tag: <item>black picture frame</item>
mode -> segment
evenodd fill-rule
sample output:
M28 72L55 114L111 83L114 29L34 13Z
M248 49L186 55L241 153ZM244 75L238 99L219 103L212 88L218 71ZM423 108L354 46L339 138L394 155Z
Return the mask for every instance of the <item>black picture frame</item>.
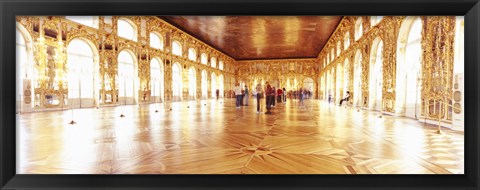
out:
M479 117L479 94L479 66L480 5L478 0L319 0L206 0L162 0L158 1L146 0L105 0L101 1L87 0L40 0L36 1L26 0L0 0L0 44L1 48L0 57L0 106L0 189L7 189L200 189L397 189L417 189L468 190L479 189ZM465 175L459 175L266 175L19 175L15 174L16 161L15 156L16 129L15 98L15 15L179 15L465 15L465 21Z

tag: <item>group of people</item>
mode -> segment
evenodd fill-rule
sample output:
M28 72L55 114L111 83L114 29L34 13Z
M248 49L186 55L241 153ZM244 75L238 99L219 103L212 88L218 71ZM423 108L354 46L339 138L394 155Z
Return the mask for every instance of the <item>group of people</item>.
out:
M260 100L265 97L266 101L267 114L271 114L271 108L276 106L275 105L275 98L278 103L285 102L286 102L286 92L285 88L280 88L276 89L273 85L272 87L268 81L265 88L263 88L261 84L257 84L252 94L257 100L257 113L260 113L261 103L260 105ZM238 109L242 107L240 106L248 106L249 93L249 89L246 85L242 90L242 88L238 82L234 88L234 92L236 96L236 108Z
M245 88L243 90L241 87L239 83L238 82L234 88L234 92L236 97L236 107L237 109L241 107L239 106L248 106L249 91L247 86L245 84Z
M260 83L257 84L253 93L257 100L257 113L260 113L261 103L260 105L260 100L265 97L266 101L266 107L267 109L266 114L271 114L271 108L275 106L275 98L278 103L286 102L287 93L285 88L281 88L275 89L275 87L270 85L268 81L266 82L266 86L264 89ZM238 110L242 106L248 106L249 94L249 90L246 84L243 89L238 82L233 91L236 97L236 107ZM310 96L310 91L305 89L301 88L295 91L290 91L288 94L291 99L292 95L296 100L297 96L300 101L300 105L303 105L303 100ZM345 98L340 100L339 106L341 106L344 101L348 102L351 93L347 90ZM333 99L329 96L329 102ZM217 100L218 98L218 91L217 93Z
M280 88L276 89L273 85L272 87L268 81L266 83L266 87L262 89L262 85L260 83L258 84L257 85L255 89L255 93L257 101L257 113L260 113L260 101L263 97L265 93L266 105L267 111L264 113L269 114L271 114L271 108L276 106L275 105L275 98L278 103L285 102L286 102L286 92L285 88Z
M311 92L308 90L304 88L300 88L299 90L295 90L291 91L288 92L288 97L291 98L298 99L296 98L301 99L306 99L310 97L311 97Z

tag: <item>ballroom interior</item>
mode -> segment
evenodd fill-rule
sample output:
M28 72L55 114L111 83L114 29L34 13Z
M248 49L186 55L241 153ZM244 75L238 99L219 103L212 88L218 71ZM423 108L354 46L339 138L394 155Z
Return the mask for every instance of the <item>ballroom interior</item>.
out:
M17 174L464 174L464 16L16 16L16 154ZM255 89L258 83L264 89L267 82L273 87L285 89L285 96L271 108L271 114L266 114L265 98L261 99L258 113ZM243 106L237 109L234 89L237 83L249 92ZM301 89L310 93L302 99L293 94ZM348 91L350 98L340 105Z

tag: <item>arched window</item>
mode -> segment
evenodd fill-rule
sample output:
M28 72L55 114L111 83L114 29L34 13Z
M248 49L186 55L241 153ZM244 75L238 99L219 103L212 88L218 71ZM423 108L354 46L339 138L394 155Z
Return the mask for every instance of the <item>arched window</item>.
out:
M464 73L464 16L456 16L455 25L454 54L454 69L453 69L455 74L460 73Z
M220 70L224 70L224 65L222 61L220 61L219 64L219 68Z
M66 19L79 23L86 26L92 27L98 29L99 27L99 17L97 16L66 16Z
M350 43L350 37L349 32L346 32L344 40L344 50L345 50L349 47Z
M25 39L18 29L16 31L16 55L17 65L22 69L17 69L17 76L21 77L22 78L26 75L25 70L27 62L26 57L27 59L27 50L26 43ZM22 83L20 83L20 89L22 89Z
M137 41L137 28L135 24L134 24L130 21L126 19L123 18L118 20L118 31L117 29L118 36L134 41Z
M337 43L337 56L339 56L341 51L341 43L340 39Z
M373 16L369 19L371 19L371 27L372 27L378 24L383 18L383 16Z
M362 17L360 17L356 20L355 25L355 41L357 41L363 34L363 28Z
M313 96L314 94L313 95L314 91L314 82L312 78L305 78L303 81L303 85L302 85L304 90L307 90L305 91L310 92L310 95ZM311 98L309 97L307 96L307 98Z
M129 50L124 50L119 53L118 60L118 73L117 77L118 83L117 85L119 90L119 103L124 104L134 104L137 99L136 94L138 93L139 85L137 84L138 72L136 64L136 60L134 54Z
M215 69L216 65L216 59L217 58L213 57L211 59L211 67L214 67Z
M224 78L222 74L219 76L219 85L218 83L220 96L222 99L224 96Z
M175 63L172 67L172 84L173 96L174 100L181 100L182 90L181 92L182 86L181 67L179 63Z
M173 54L178 56L182 56L182 47L180 43L181 42L175 41L173 41L172 44L172 52Z
M98 78L97 76L99 72L94 62L94 51L87 42L82 39L77 39L72 40L68 45L67 50L68 86L68 94L69 100L71 107L94 107L96 102L95 100L98 95L97 88Z
M190 67L188 74L189 93L189 99L194 100L196 99L196 75L194 67Z
M464 108L465 103L464 99L465 95L464 78L464 44L464 16L455 16L455 25L454 48L454 53L453 74L452 78L453 82L453 90L454 88L453 97L453 107L449 107L449 112L453 114L452 118L453 122L453 127L458 128L464 128L464 112L465 114ZM460 96L457 94L460 93ZM460 98L460 100L457 99Z
M363 106L361 94L362 94L361 89L361 83L362 85L361 76L362 68L361 64L362 60L362 55L360 50L357 50L355 55L354 64L354 69L353 90L353 97L354 105L357 106Z
M396 111L405 115L405 116L414 118L415 116L420 114L421 102L420 94L421 90L419 81L421 77L421 67L422 50L421 46L422 22L420 17L406 17L403 21L400 27L397 44L396 85L396 104L397 106Z
M334 46L331 50L331 54L330 54L332 62L335 58L334 50Z
M16 37L16 84L17 88L16 93L16 108L20 111L25 110L20 108L26 103L25 101L31 102L31 99L26 100L25 97L31 97L33 89L32 85L33 83L32 79L34 79L31 73L33 68L33 66L29 60L29 54L32 53L28 51L28 47L26 38L31 40L30 36L26 36L20 31L20 27L23 31L27 31L23 26L18 23L17 22ZM30 92L29 94L25 94L25 92ZM24 82L27 84L24 87ZM28 32L24 34L28 35Z
M207 55L204 53L202 53L201 56L201 63L203 64L207 64L208 60Z
M380 111L382 108L382 99L383 75L380 73L383 73L383 42L378 36L373 42L370 58L370 65L369 72L370 70L369 78L370 76L369 85L369 108Z
M335 95L335 101L338 102L344 97L344 93L346 92L342 92L343 74L343 64L339 63L340 64L336 64L335 77L335 90L336 88Z
M202 92L202 98L207 98L207 74L205 70L202 70L201 76L202 80L201 78Z
M349 80L348 81L349 73L349 60L347 59L346 58L344 64L343 69L344 73L343 74L343 90L345 94L348 90L348 86Z
M163 50L163 38L159 35L155 33L151 32L153 33L150 33L150 47L157 49Z
M153 58L151 61L150 68L150 78L151 78L150 82L151 98L151 102L163 102L164 88L164 80L163 65L161 60L157 58Z
M215 94L217 87L217 81L216 81L217 79L215 73L212 73L211 76L211 97L214 98L215 98Z
M196 61L196 55L197 57L196 52L193 48L189 48L188 55L188 59L194 61Z

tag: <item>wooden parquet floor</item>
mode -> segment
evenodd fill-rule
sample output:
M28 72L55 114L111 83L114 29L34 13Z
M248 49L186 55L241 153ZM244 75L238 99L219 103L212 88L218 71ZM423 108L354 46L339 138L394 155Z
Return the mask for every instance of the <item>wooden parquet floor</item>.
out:
M73 110L73 119L78 123L74 125L67 124L72 120L72 110L46 112L26 113L17 115L17 173L24 174L464 174L464 133L444 129L444 134L435 134L436 128L408 118L389 116L378 118L379 113L370 111L341 107L315 100L307 100L304 106L299 106L296 100L288 100L286 104L277 103L272 115L257 114L255 102L251 100L249 105L236 110L234 99L158 104L79 109ZM126 114L124 118L118 117L121 113Z

